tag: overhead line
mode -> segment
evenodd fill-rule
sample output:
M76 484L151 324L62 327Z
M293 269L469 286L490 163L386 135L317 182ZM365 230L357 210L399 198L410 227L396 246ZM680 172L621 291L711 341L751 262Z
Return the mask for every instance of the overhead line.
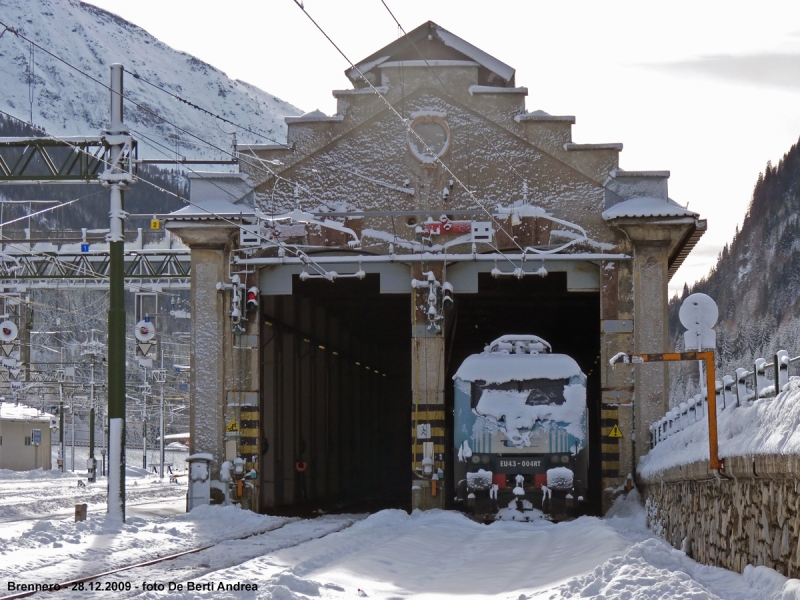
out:
M406 120L388 100L365 76L361 71L348 57L325 31L313 18L308 12L303 4L302 0L294 0L295 3L322 34L367 84L383 101L398 118L402 121L406 128L407 132L413 134L431 155L435 157L435 161L442 165L447 172L467 193L470 197L489 217L497 227L499 231L503 231L520 251L525 255L525 250L521 247L514 237L506 232L500 225L494 215L476 198L474 194L448 166L447 164L443 162L421 137L418 133L414 131Z
M511 169L520 179L524 184L526 180L517 170L504 153L498 151L498 149L485 133L480 128L476 128L483 137L492 147L493 151L502 158ZM441 79L436 71L418 47L414 41L409 38L409 40L416 51L431 71L446 93L452 97L452 94L449 90L446 85ZM380 0L381 2L404 35L408 36L408 34L387 4L385 0Z
M240 224L191 201L191 200L164 188L138 175L136 175L137 180L141 181L164 193L171 195L209 214L217 219L239 228ZM276 247L283 247L288 249L294 254L303 260L304 264L310 264L320 275L326 272L318 265L304 252L291 245L280 244L264 237L256 231L255 235L260 239ZM72 148L77 152L82 152L90 156L94 156L89 152L82 148L45 131L44 129L36 126L32 126L49 137ZM0 113L23 123L27 122L1 109ZM111 164L103 158L98 160L108 166Z

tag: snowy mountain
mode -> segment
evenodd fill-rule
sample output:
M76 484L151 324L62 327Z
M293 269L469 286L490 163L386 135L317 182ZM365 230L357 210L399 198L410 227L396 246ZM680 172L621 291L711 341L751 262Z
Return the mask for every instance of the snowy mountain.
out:
M741 228L730 243L725 245L710 273L691 288L685 288L683 296L697 292L705 293L715 299L719 307L719 322L716 328L719 360L727 375L736 367L752 368L753 358L764 357L769 360L776 349L786 349L792 357L800 354L800 141L790 148L777 165L768 164L755 183L752 199ZM673 339L680 344L684 329L678 322L679 297L670 300L670 328Z
M109 82L109 65L119 61L130 71L168 91L263 135L259 137L243 131L236 132L240 143L269 143L270 139L282 142L286 134L284 116L301 114L299 109L245 82L228 78L224 73L188 54L170 48L139 27L109 12L76 0L0 0L0 21L15 28L53 53L104 83ZM35 48L31 56L31 45L7 31L0 40L0 108L28 121L33 97L33 123L56 135L97 135L106 126L109 116L109 90ZM225 150L231 148L231 137L217 126L217 120L125 73L125 94L160 116ZM125 120L131 128L166 146L173 157L178 154L192 158L226 158L222 153L187 136L151 113L126 102ZM164 158L163 154L133 134L140 139L139 157ZM233 126L220 123L229 132Z

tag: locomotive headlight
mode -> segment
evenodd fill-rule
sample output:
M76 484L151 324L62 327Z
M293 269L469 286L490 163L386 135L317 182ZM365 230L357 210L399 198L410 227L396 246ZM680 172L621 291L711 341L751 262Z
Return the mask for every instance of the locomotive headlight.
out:
M485 464L488 464L490 461L490 456L488 455L483 455L481 458L481 462Z
M481 459L482 458L478 455L473 455L471 459L472 463L475 464L479 463Z
M569 461L569 456L567 455L562 455L561 458L561 462L564 463L568 463Z

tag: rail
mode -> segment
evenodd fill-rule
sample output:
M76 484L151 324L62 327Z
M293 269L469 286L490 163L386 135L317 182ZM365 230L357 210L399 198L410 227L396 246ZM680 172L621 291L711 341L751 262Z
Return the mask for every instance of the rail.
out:
M715 398L716 412L747 405L754 400L775 397L779 393L786 390L790 381L789 370L790 365L800 362L800 356L790 358L787 351L780 350L774 354L772 362L768 362L763 358L757 358L754 362L752 370L738 367L733 375L725 375L721 381L715 380ZM660 443L697 421L705 418L708 414L708 398L706 392L708 384L702 392L672 408L660 419L650 425L650 449L654 448ZM767 378L767 373L772 370L772 380Z
M713 351L688 351L679 353L647 353L628 355L623 352L618 353L609 360L612 368L618 363L627 363L640 364L654 362L692 361L703 361L706 367L707 389L711 388L715 382L715 355ZM717 473L724 467L718 455L716 396L707 398L712 408L708 413L709 451L709 464L711 469Z

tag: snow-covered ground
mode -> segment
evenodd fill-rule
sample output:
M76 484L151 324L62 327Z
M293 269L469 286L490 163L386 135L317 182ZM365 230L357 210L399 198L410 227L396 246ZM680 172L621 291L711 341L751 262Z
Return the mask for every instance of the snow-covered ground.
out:
M607 519L585 517L558 525L542 520L530 523L502 522L483 526L456 512L435 511L408 513L390 509L371 515L323 515L313 520L257 515L234 507L202 506L189 513L130 515L125 525L107 521L101 506L90 507L88 520L79 524L65 518L44 518L0 525L0 587L8 594L8 583L56 583L206 546L212 547L166 561L105 576L91 582L107 595L106 586L117 585L116 597L177 598L220 598L345 599L359 596L384 599L452 597L522 599L593 598L600 599L680 599L781 600L800 599L800 580L788 580L766 567L748 568L744 575L698 564L659 539L646 529L644 512L636 492L617 502ZM6 501L18 486L26 486L17 503L29 505L31 514L50 510L39 501L65 492L77 477L38 473L14 474L0 471L0 491ZM148 476L132 479L128 489L153 494L164 487L185 493L185 488L160 484ZM99 595L86 581L82 591L70 589L55 594L72 598ZM161 502L167 508L178 500L165 496ZM223 588L247 583L251 590ZM145 591L144 582L157 585Z
M793 378L777 397L758 399L737 407L734 400L723 410L718 410L718 440L720 457L760 455L764 454L787 455L800 455L800 379ZM643 477L651 477L669 468L709 460L708 429L707 417L692 423L660 443L639 461L638 474Z

